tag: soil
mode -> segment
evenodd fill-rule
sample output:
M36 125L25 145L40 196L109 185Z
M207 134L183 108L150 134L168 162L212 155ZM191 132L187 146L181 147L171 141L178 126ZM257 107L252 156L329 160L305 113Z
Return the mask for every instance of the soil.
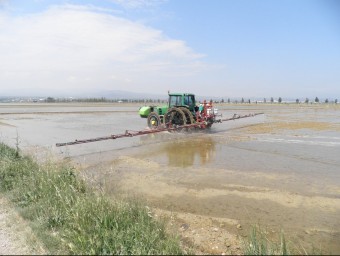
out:
M93 169L96 173L92 177L91 182L114 197L119 192L125 191L127 196L133 196L144 199L150 210L150 214L156 217L164 217L170 221L169 229L180 234L185 246L194 248L196 254L242 254L242 244L247 241L250 226L256 224L269 231L269 237L277 239L282 228L286 231L286 240L291 241L298 238L305 248L309 246L324 237L323 243L334 244L339 236L337 229L340 207L338 195L340 187L334 186L329 186L323 190L326 195L318 195L289 191L282 188L276 188L277 184L285 182L292 186L296 183L305 185L293 174L281 173L277 174L261 172L242 172L227 170L170 167L165 168L151 160L133 157L121 156L111 163L111 168L104 168L108 163L103 162L95 167L87 166L88 176ZM311 191L318 190L316 185L306 181ZM255 186L259 181L261 185ZM213 177L218 176L218 181Z
M0 255L19 255L46 254L44 248L40 245L38 241L35 237L31 229L28 225L19 215L15 210L13 206L9 203L7 199L1 196L0 201Z
M153 209L154 216L158 218L164 218L168 220L168 228L170 231L180 235L184 248L188 249L189 253L191 249L195 255L217 254L222 255L242 255L242 239L237 235L230 232L230 226L234 226L241 230L242 227L237 220L222 218L217 218L181 212L176 212L157 209Z
M307 121L291 122L293 121L287 122L278 121L276 122L267 123L261 124L257 124L252 126L245 129L243 130L246 132L254 134L273 133L277 131L278 130L290 130L309 129L317 131L330 130L340 131L340 124L334 124L327 122L323 122Z

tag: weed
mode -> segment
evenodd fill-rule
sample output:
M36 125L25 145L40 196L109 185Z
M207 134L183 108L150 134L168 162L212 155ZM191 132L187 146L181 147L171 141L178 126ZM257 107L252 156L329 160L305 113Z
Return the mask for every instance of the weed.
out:
M78 178L74 169L69 166L49 163L40 166L29 157L19 156L18 151L0 143L0 188L2 192L7 192L11 200L17 204L23 217L30 221L34 230L51 253L94 254L183 254L178 238L165 232L164 224L149 216L147 210L136 201L108 200L103 194L97 194L87 186L82 180Z
M245 255L290 255L291 251L286 241L283 231L281 231L279 237L278 241L273 241L269 239L265 231L261 229L258 225L253 225L249 236L247 241L243 241L243 250Z

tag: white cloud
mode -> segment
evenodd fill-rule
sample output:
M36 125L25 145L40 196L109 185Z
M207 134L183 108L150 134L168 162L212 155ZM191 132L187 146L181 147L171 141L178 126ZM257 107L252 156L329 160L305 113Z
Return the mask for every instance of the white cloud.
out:
M65 90L72 91L92 89L121 89L142 91L142 85L147 91L157 87L158 92L165 91L169 88L169 83L176 80L177 76L190 76L202 70L205 66L202 60L203 55L196 53L182 41L167 38L162 32L128 20L116 17L106 12L101 12L91 7L68 5L54 6L43 12L19 17L13 17L0 12L0 88L3 93L32 88ZM145 1L130 1L134 2L147 2Z
M168 0L111 0L111 2L113 2L122 6L125 8L132 9L144 8L153 7L160 5L166 2Z

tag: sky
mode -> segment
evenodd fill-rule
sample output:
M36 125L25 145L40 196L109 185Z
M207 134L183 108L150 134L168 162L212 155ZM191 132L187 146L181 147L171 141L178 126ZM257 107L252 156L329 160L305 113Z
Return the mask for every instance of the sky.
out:
M0 96L32 96L75 95L81 93L117 90L165 95L169 92L189 92L203 96L228 97L246 97L321 98L340 99L340 1L334 0L133 0L104 0L100 1L82 0L0 0Z

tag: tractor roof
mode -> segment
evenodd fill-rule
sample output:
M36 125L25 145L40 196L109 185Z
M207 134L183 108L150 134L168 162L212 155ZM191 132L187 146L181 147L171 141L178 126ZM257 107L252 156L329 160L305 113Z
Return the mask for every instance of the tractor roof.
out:
M182 96L191 95L195 95L192 93L169 93L170 96Z

